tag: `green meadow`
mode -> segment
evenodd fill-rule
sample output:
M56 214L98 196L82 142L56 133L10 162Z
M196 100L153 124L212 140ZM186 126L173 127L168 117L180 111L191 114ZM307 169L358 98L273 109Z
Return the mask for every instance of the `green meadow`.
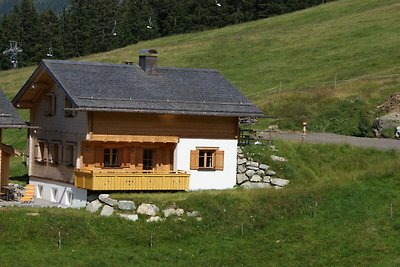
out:
M347 146L315 145L274 141L279 156L285 156L289 161L281 165L270 161L271 152L266 144L246 148L246 152L256 160L269 164L283 177L291 181L284 190L240 190L145 194L112 194L116 199L132 199L138 204L145 201L164 207L174 204L186 210L198 210L202 215L203 221L188 219L183 221L170 218L160 223L146 223L144 216L134 223L115 216L107 218L81 210L0 208L0 248L1 266L202 266L400 266L400 232L400 154L394 151L384 152ZM309 130L368 136L373 118L380 114L375 108L392 94L400 91L400 46L400 3L396 0L340 0L290 14L198 33L178 35L147 41L109 52L76 59L81 60L120 63L124 61L137 61L138 51L143 48L156 48L159 52L159 65L181 67L218 69L224 76L267 114L276 118L260 120L255 128L264 129L271 124L278 124L279 128L299 130L303 121L308 121ZM34 67L0 72L0 85L11 99L33 72ZM8 129L4 134L4 142L24 150L26 132ZM26 173L20 158L12 161L12 176L20 176ZM38 211L38 216L26 215ZM27 119L29 115L24 111L22 115Z

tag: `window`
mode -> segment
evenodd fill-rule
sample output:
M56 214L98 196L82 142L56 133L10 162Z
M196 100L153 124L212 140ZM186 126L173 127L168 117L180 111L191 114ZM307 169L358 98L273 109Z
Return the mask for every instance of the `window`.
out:
M47 162L48 150L48 146L47 141L43 140L38 140L36 144L35 145L35 149L34 154L35 158L35 162L40 163L45 163Z
M105 148L104 151L104 160L103 158L104 167L120 167L119 158L119 150L115 148Z
M71 167L75 166L75 160L76 162L75 155L75 144L73 143L68 143L65 145L64 158L64 164Z
M66 191L66 195L65 202L66 205L72 205L73 201L73 193L70 191Z
M152 170L153 168L153 150L149 149L144 149L143 152L143 170Z
M54 202L58 202L58 189L56 188L51 188L51 201Z
M49 163L56 165L60 164L62 155L61 154L62 150L61 147L61 143L59 142L51 142L49 145Z
M220 150L217 148L213 148L209 147L211 148L197 148L196 150L192 150L191 152L190 163L190 169L193 170L223 170L224 164L224 151Z
M41 185L37 185L36 197L41 199L42 197L43 199L43 186Z
M46 116L54 116L56 112L56 98L54 94L46 94L43 96L44 114Z
M64 105L64 116L67 117L75 117L77 115L77 111L75 110L71 110L69 109L74 108L74 106L72 102L67 98L65 98Z

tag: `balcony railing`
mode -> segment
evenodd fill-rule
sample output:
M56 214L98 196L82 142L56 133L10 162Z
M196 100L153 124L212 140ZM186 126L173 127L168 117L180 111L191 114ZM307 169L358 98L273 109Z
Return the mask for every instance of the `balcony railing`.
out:
M189 173L184 171L174 171L165 173L143 172L136 172L121 170L114 170L96 169L94 170L74 170L74 176L75 186L80 188L99 191L104 190L116 191L131 190L189 190Z

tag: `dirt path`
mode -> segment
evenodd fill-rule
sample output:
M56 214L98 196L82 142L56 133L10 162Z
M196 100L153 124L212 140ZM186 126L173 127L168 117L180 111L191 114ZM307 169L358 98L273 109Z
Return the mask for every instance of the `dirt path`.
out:
M372 148L380 150L390 150L392 149L400 151L400 140L391 139L375 138L367 138L361 137L345 136L336 134L328 133L307 133L304 141L309 143L320 144L347 144L360 147L368 148ZM292 141L296 141L301 142L302 138L302 132L272 132L271 135L272 139L282 139ZM266 132L263 132L258 135L263 139L269 140L270 133Z

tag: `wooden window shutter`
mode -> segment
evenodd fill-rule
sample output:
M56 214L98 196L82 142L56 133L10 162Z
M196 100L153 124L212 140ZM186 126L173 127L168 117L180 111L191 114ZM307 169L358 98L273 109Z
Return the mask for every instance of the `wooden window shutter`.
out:
M199 168L199 150L191 150L190 153L190 169L193 170L198 170Z
M104 165L104 161L103 163L104 157L104 152L103 148L99 147L95 147L95 153L94 157L95 161L95 167L103 167Z
M131 157L130 153L131 155L130 148L128 147L122 149L122 166L125 167L130 167Z
M40 146L38 142L35 143L34 152L34 157L35 161L41 162L42 158L41 152L40 150Z
M215 170L223 170L224 166L224 151L220 150L217 150L215 153Z
M63 162L62 156L63 154L62 145L59 143L57 143L56 145L58 148L58 152L57 150L58 154L58 162L57 162L58 164Z

